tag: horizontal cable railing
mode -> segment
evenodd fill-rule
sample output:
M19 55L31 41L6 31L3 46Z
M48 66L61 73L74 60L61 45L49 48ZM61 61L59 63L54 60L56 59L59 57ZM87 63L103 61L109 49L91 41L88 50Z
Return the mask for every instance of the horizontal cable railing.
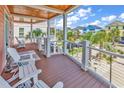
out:
M112 84L118 87L124 87L124 55L122 54L112 52L108 51L107 51L104 49L100 49L92 47L87 47L89 50L89 67L97 73L101 75L105 78L110 82L110 88Z
M72 42L68 41L67 42L67 54L72 57L76 60L78 60L76 61L82 63L82 55L83 49L82 51L83 47L82 49L82 44Z
M62 40L60 41L58 40L56 41L52 40L54 41L50 41L50 52L51 56L53 54L62 54L63 52L63 41Z

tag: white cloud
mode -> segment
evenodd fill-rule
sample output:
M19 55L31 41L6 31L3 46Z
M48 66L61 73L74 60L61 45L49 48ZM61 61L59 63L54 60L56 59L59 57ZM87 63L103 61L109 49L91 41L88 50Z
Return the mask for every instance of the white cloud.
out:
M70 26L74 23L75 23L79 20L81 19L76 15L73 16L71 16L67 18L67 25Z
M124 19L124 13L122 13L119 17L119 18Z
M100 25L101 22L98 20L95 21L90 23L90 25Z
M80 18L78 16L74 15L74 16L69 17L68 16L67 21L73 21L74 22L79 20Z
M74 14L74 12L72 12L67 15L70 16Z
M113 20L117 18L117 16L113 15L109 16L103 17L100 19L103 21L108 21L108 22Z
M57 22L56 26L58 27L62 27L63 23L63 20L61 19L58 21Z
M73 25L71 24L75 22L76 23L80 18L76 16L71 16L67 18L67 25L69 26ZM63 25L63 19L62 18L58 21L57 22L56 26L58 27L62 27Z
M69 22L67 22L67 26L70 27L71 27L72 23L71 21Z
M70 26L74 23L77 23L80 19L81 17L81 20L85 20L88 19L89 15L90 17L91 12L91 8L90 7L86 9L80 8L82 9L80 9L76 12L72 12L68 14L67 23L68 26ZM57 22L57 26L62 26L62 22L63 24L62 20L59 20L59 22Z
M83 17L88 16L91 12L91 8L83 9L82 7L78 12L79 17Z

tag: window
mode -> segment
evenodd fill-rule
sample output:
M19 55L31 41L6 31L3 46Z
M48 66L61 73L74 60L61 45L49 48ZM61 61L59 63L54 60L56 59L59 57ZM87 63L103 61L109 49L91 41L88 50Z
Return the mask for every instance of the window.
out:
M24 38L24 28L19 28L19 38Z
M112 27L108 27L109 31L111 28Z
M124 30L124 25L123 28Z

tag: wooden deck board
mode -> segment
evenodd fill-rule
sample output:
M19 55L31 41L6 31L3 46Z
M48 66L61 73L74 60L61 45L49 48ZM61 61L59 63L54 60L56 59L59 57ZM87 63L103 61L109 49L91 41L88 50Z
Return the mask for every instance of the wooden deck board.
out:
M35 50L37 54L38 54L41 59L41 60L36 62L36 66L38 69L42 69L43 72L39 75L39 79L43 80L44 82L48 84L48 86L52 87L52 86L57 83L55 82L62 81L64 84L64 88L86 88L84 87L89 88L103 88L108 87L107 85L100 81L95 78L94 76L89 73L82 70L81 70L80 66L73 62L66 56L59 54L61 55L54 55L49 58L46 58L43 54L43 53L36 50L37 46L34 44L27 44L25 49L18 49L18 51L24 51L31 50Z

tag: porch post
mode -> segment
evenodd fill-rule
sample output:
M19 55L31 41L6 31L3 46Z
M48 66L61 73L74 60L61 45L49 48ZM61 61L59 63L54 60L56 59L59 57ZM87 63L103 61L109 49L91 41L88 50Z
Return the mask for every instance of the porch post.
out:
M83 51L82 59L82 63L81 68L86 71L87 71L87 68L89 63L88 58L89 60L89 47L88 49L89 45L89 41L85 40L84 42L83 40L83 47L82 51L83 49L82 53Z
M65 12L63 15L63 53L66 54L67 52L67 14Z
M32 44L33 39L32 41L33 37L32 30L32 20L31 18L31 22L30 31L31 29L30 34L31 32L30 38Z
M46 57L50 57L50 20L47 20L47 37L46 44L47 42L46 47Z

